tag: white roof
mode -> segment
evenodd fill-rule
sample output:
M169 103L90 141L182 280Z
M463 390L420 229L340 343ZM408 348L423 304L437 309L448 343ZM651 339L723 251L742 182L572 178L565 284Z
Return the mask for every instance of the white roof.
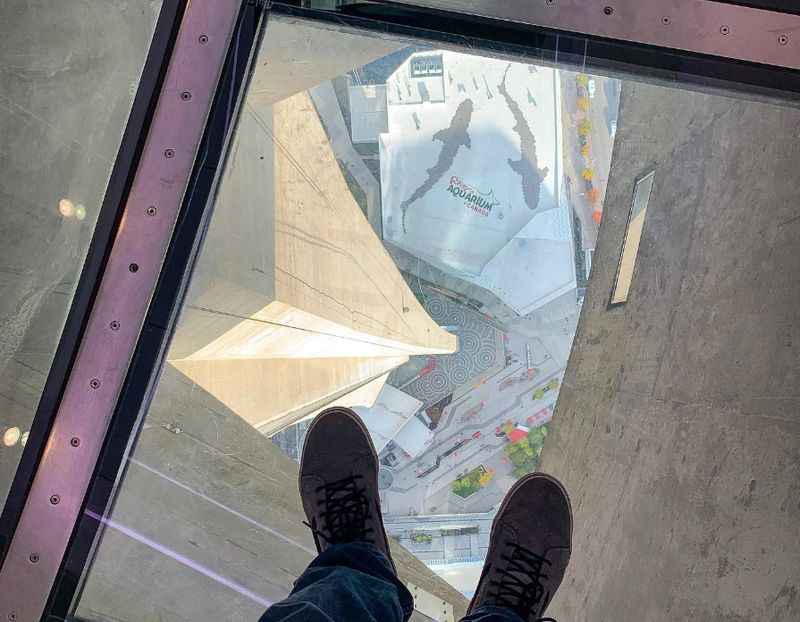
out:
M351 127L351 138L354 143L377 142L380 134L388 131L386 85L350 85L348 89Z
M381 451L386 445L410 419L414 419L414 414L424 405L421 401L389 385L384 385L375 402L371 407L363 406L356 406L352 408L361 418L369 432L377 452Z
M421 453L433 438L433 432L421 421L416 417L412 417L408 421L392 439L404 452L413 457Z
M444 101L398 101L394 91L405 93L413 55L387 81L388 131L379 137L384 237L407 251L452 274L490 290L523 315L576 287L570 210L562 191L560 90L558 72L554 69L442 50L431 54L442 54Z

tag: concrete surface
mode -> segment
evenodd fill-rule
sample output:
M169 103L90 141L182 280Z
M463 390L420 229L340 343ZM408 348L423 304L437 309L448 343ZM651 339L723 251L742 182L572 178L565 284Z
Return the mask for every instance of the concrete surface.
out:
M618 130L594 267L573 350L541 468L562 478L571 494L575 516L573 560L549 614L567 620L742 622L746 620L794 621L800 618L800 408L800 334L798 289L800 218L797 197L800 113L796 110L628 82L623 87ZM629 300L625 306L607 309L636 177L654 166L657 170Z

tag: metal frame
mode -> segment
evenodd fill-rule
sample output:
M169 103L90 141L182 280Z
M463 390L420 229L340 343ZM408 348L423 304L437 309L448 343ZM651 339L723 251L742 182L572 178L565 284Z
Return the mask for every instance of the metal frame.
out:
M0 573L0 615L11 622L34 622L42 617L86 495L155 287L190 176L241 4L240 0L193 0L186 7L144 148L80 346L37 471Z
M607 0L601 1L571 0L392 0L391 4L404 5L548 28L575 33L673 49L792 69L800 69L800 15L708 0Z
M187 7L133 182L123 167L119 197L130 191L72 370L0 576L0 618L16 622L37 620L57 602L55 616L65 616L87 564L99 525L83 516L103 516L109 508L152 392L211 208L210 204L236 114L232 108L220 113L216 137L208 141L209 112L227 86L218 86L222 68L230 62L231 37L238 27L242 6L264 8L264 0L164 0ZM374 10L368 19L340 13L276 7L299 16L425 37L448 38L455 44L474 41L504 53L521 53L551 62L597 60L605 68L659 70L666 79L685 76L753 84L777 93L799 94L800 16L705 0L672 0L660 4L652 0L607 0L598 4L575 0L400 0L351 8L396 11L387 18ZM92 277L103 269L102 260L81 278L90 285L83 314L75 315L79 333L94 290ZM235 59L230 97L240 101L243 68L248 59ZM142 118L126 130L134 144L147 119ZM33 466L19 471L14 484L26 485ZM205 145L200 164L196 162L198 146ZM421 13L426 17L418 23L412 17Z

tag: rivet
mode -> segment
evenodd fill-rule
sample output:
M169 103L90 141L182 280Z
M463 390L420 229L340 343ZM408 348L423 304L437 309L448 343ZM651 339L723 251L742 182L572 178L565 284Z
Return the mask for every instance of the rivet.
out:
M204 34L203 34L199 36L199 43L203 45L207 44L209 40L208 36Z
M789 41L789 36L785 34L781 34L778 38L778 41L780 45L787 45Z
M79 447L80 443L80 439L77 437L72 437L70 440L70 445L73 447Z
M101 381L97 378L92 378L89 384L92 389L98 389L101 385Z
M157 209L156 207L151 205L151 206L147 207L145 211L146 215L151 217L156 215L157 213Z
M724 25L720 27L720 33L723 35L728 35L730 32L730 30L729 26L725 25Z
M608 16L612 15L614 11L613 7L609 6L605 6L603 10L604 14Z
M29 556L29 561L34 564L38 563L39 559L39 555L36 553L31 553Z
M670 17L666 16L664 16L661 21L663 25L668 25L672 22L671 21Z
M132 273L136 273L139 269L139 267L137 263L131 263L129 266L129 271Z
M187 101L191 100L192 96L190 92L188 91L183 91L180 96L182 100Z
M109 327L112 331L116 331L120 329L120 324L118 321L114 320L110 322Z
M60 496L56 494L52 495L51 495L49 500L52 505L56 505L60 503Z
M9 614L8 612L7 618L9 622L16 622L17 618L17 617L15 612L10 612Z
M169 148L164 151L164 156L169 159L174 157L175 156L175 152L173 148Z

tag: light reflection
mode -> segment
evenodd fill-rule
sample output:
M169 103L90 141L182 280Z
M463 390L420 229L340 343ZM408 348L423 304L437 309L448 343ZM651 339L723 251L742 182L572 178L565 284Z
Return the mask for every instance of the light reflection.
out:
M10 427L4 432L3 437L3 442L6 447L11 447L17 444L20 439L21 435L21 430L17 427Z
M59 212L62 216L66 218L70 218L74 216L75 212L75 207L74 203L70 200L66 198L62 198L59 202L58 207Z

